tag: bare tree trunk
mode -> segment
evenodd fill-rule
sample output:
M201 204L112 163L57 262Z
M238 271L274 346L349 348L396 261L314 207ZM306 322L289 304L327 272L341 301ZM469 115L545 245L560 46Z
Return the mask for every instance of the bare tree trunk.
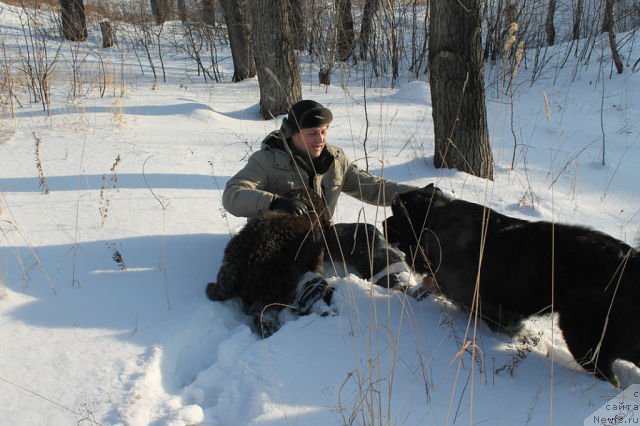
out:
M336 22L335 3L331 2L312 0L309 5L309 16L314 17L309 21L310 27L308 31L309 49L310 54L316 59L319 67L318 76L320 84L326 85L330 85L336 62L337 50L336 46L337 38L338 26Z
M602 23L602 27L601 29L602 33L606 33L610 32L613 28L613 13L615 1L608 0L604 0L604 14Z
M86 40L88 35L84 5L83 0L60 0L61 8L62 35L66 40L78 42Z
M331 85L331 77L333 69L327 69L321 68L318 72L319 84L326 85Z
M186 22L188 17L187 14L187 10L185 2L185 0L177 0L177 10L179 18L182 23Z
M360 45L360 60L366 60L368 53L369 45L373 28L373 18L379 6L381 0L366 0L362 17L360 36L359 35Z
M317 0L309 0L309 15L312 17L309 22L308 34L307 38L308 42L308 53L311 55L317 55L320 50L322 35L326 33L324 27L321 23L322 19L320 15L322 10L322 4L319 5Z
M249 0L249 6L252 24L252 37L254 49L254 55L260 90L260 112L263 118L269 119L287 112L290 106L301 99L301 87L298 63L292 40L292 36L289 24L287 0Z
M251 31L248 17L247 4L247 0L220 0L228 33L234 66L233 82L238 82L256 75L251 42Z
M202 4L203 22L209 25L215 25L215 11L214 0L202 0Z
M487 34L483 58L486 60L490 59L493 63L497 59L500 49L501 41L500 43L502 29L503 4L502 0L498 0L496 7L495 15L492 21L490 17L490 11L487 9ZM484 5L488 7L487 3Z
M555 27L554 22L556 7L556 0L549 0L549 2L546 19L545 25L545 29L547 37L547 42L548 46L553 46L555 43Z
M172 15L172 0L150 0L152 12L157 25L158 24L161 24L171 19Z
M612 58L616 67L616 69L619 74L623 72L623 64L616 46L614 26L614 21L613 17L616 0L605 0L605 11L602 28L602 31L608 33L610 47L612 54Z
M114 44L114 40L113 27L110 21L104 20L100 22L101 33L102 35L102 48L111 48Z
M300 51L304 51L306 47L306 36L307 32L306 30L304 10L305 0L289 0L288 4L289 8L289 23L293 36L293 40L294 48Z
M353 55L355 43L354 25L353 21L351 0L335 0L337 32L337 43L338 61L346 61Z
M518 17L518 12L515 4L510 0L497 0L495 8L495 16L491 17L491 9L487 2L483 2L484 8L482 15L486 15L487 27L487 32L483 56L484 60L496 61L500 57L504 57L505 53L505 46L507 42L511 25L517 23Z
M574 21L573 25L572 34L573 40L578 40L580 37L580 30L582 18L582 13L584 5L584 0L577 0L576 9L574 15Z
M489 140L484 90L483 55L481 33L480 0L433 0L431 4L431 12L429 46L430 81L435 135L435 146L434 165L439 168L455 168L477 176L492 179L493 158Z

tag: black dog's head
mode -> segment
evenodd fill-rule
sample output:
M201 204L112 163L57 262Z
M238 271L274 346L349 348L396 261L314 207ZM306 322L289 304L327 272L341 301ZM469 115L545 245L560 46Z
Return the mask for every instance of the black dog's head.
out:
M431 209L444 206L450 201L439 188L430 183L425 187L398 194L394 198L391 206L393 214L383 222L385 236L389 243L396 246L406 254L409 259L415 259L415 268L422 272L427 272L429 268L427 256L424 252L432 235L424 230L429 227L429 213Z
M387 240L392 244L402 243L411 237L418 237L421 231L427 224L429 211L434 206L444 206L449 200L440 189L431 184L424 187L398 194L392 200L392 215L383 222Z
M321 229L322 228L328 227L331 221L331 216L329 210L326 206L326 204L322 198L312 190L305 187L298 187L282 195L283 197L297 199L304 202L308 209L308 211L314 221L317 214Z

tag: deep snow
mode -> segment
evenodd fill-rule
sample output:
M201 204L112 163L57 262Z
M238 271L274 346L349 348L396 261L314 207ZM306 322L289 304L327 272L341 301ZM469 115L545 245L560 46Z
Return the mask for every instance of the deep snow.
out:
M620 391L576 368L550 318L529 321L523 343L469 322L467 316L434 297L420 302L374 286L355 276L329 279L337 288L335 303L340 315L324 318L313 315L293 319L269 339L262 340L252 333L237 301L211 303L204 295L205 283L215 278L226 242L245 222L223 212L220 190L269 131L279 127L279 120L259 120L257 82L203 84L180 55L166 56L169 82L152 84L148 72L142 77L132 53L124 48L101 52L114 81L101 99L88 75L84 95L68 102L68 49L61 49L49 115L36 103L0 113L0 417L4 424L265 425L579 424ZM318 100L335 112L329 142L342 147L364 168L365 94L370 128L366 147L371 172L418 186L433 182L454 196L486 204L504 213L533 220L551 220L588 225L631 243L638 239L640 224L639 160L640 80L638 73L611 74L606 43L574 77L575 58L560 70L552 63L547 73L530 86L528 69L520 70L511 118L508 96L487 88L488 115L496 165L494 182L432 167L433 137L429 89L425 82L403 80L396 89L367 88L351 74L327 87L304 83L304 97ZM369 206L343 195L334 218L336 222L363 220L377 224L389 214L388 209ZM0 3L0 36L13 56L21 40L15 10ZM516 167L510 170L514 142L511 122L517 136ZM472 363L469 342L475 338L479 359ZM606 164L601 164L604 132ZM494 81L495 71L487 70L487 81ZM232 65L220 64L227 77Z

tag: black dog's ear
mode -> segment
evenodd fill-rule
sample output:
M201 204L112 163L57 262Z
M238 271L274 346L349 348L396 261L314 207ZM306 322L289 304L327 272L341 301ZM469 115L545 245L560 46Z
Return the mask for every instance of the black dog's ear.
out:
M393 196L391 205L392 209L393 210L395 206L396 207L400 205L402 201L400 196L401 194L402 193L397 193Z
M422 190L427 192L430 196L436 195L440 196L444 196L444 194L441 189L437 187L432 183L430 183L422 188Z
M451 201L450 197L445 194L442 190L431 183L420 189L421 192L427 196L430 200L430 205L443 206L447 204L447 203Z

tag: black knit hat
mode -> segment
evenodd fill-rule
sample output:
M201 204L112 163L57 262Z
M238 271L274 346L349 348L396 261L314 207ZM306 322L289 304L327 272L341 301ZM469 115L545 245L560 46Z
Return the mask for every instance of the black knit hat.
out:
M318 127L330 124L333 118L331 111L316 101L310 100L302 100L292 105L286 118L283 120L281 129L287 138L301 129Z

